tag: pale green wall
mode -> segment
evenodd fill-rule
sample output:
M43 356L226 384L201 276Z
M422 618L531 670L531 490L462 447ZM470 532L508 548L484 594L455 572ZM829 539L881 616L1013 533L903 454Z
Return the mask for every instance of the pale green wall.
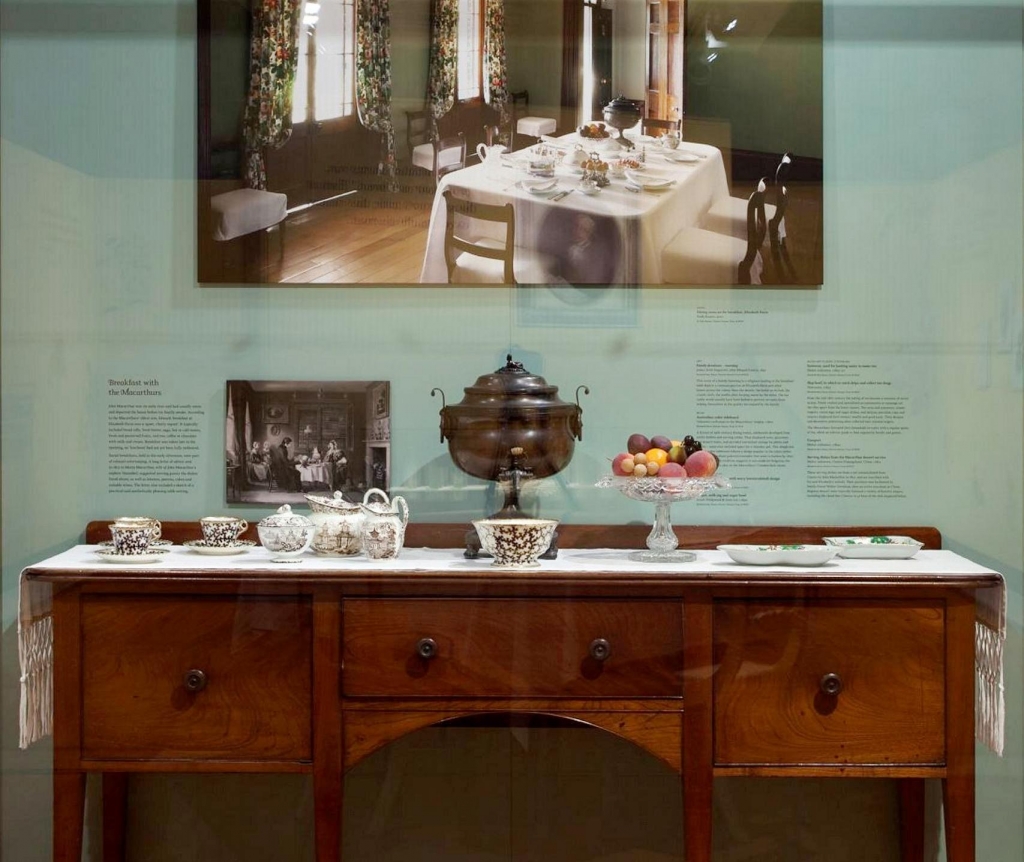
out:
M900 450L911 495L905 500L806 500L799 468L772 499L745 509L693 507L677 517L694 523L909 522L936 524L950 547L1007 573L1009 589L1006 758L978 749L978 859L1015 862L1024 856L1021 627L1024 412L1021 387L1022 61L1019 5L902 6L891 14L860 5L827 4L824 51L825 283L819 292L638 290L602 317L543 290L198 288L194 279L194 46L190 6L135 2L98 16L95 6L64 5L59 22L30 4L5 7L0 106L2 145L2 483L3 643L0 856L19 862L42 862L49 854L49 744L17 752L16 589L19 569L76 541L86 520L142 509L166 518L190 518L223 508L220 467L225 379L391 379L395 482L406 486L460 482L437 438L437 385L452 393L499 364L508 345L567 395L582 381L593 389L584 406L585 437L568 472L540 492L545 512L576 522L647 521L647 508L589 487L634 426L687 428L693 421L695 359L713 356L797 369L810 357L860 358L883 365L914 396L916 439ZM433 732L407 741L358 772L348 807L352 860L508 858L513 835L525 835L538 858L679 860L676 793L660 766L597 734L525 741L504 734L450 738ZM308 859L308 784L297 779L174 779L152 776L135 784L129 837L136 859ZM886 782L723 783L715 790L719 859L893 860L894 793ZM205 483L191 496L161 499L105 493L105 379L125 372L158 375L173 398L205 405ZM464 520L488 506L485 490L409 492L415 518ZM760 311L739 328L710 328L698 321L698 309ZM442 779L460 786L444 818L431 807ZM415 60L401 76L407 99L416 96Z

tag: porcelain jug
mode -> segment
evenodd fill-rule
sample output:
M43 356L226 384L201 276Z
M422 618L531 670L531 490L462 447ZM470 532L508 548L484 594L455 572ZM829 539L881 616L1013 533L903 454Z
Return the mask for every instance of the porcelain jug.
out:
M370 488L365 494L361 507L364 517L361 534L363 549L371 559L392 559L397 557L404 543L405 528L409 519L409 511L405 499L399 495L389 499L385 492L376 488ZM383 502L370 502L373 496L379 496Z
M570 167L581 167L584 162L588 160L588 155L582 146L576 144L573 149L566 154L563 158L563 164Z
M492 171L502 166L501 156L507 152L506 146L499 144L488 146L482 143L478 144L476 152L480 159L481 163L485 165L488 171Z

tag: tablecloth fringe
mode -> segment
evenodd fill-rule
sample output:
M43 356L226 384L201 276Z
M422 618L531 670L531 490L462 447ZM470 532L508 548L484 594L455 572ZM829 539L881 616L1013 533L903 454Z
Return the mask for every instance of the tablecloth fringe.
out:
M20 667L20 724L19 747L23 749L52 733L53 711L53 639L52 616L45 616L33 621L19 624L18 636Z
M975 675L976 679L975 728L975 738L999 756L1003 755L1005 732L1005 702L1003 668L1003 652L1005 633L979 622L975 622Z

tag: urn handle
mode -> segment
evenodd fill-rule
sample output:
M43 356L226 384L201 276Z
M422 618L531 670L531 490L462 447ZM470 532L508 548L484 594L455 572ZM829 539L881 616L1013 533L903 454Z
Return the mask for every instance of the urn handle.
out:
M579 394L581 389L588 396L590 393L589 387L585 385L579 385L576 390L576 410L570 421L570 430L575 438L582 441L583 426L582 425L582 408L579 402Z
M430 396L435 397L439 392L442 399L442 407L439 413L441 418L440 431L440 442L443 443L447 437L450 437L450 422L447 410L445 394L441 388L433 388Z

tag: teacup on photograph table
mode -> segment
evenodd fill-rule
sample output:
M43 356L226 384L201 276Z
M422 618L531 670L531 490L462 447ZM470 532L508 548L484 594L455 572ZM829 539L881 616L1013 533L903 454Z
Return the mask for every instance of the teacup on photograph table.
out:
M116 522L109 527L111 532L113 549L117 555L142 555L148 553L153 536L153 526L146 524L132 524Z
M199 519L203 535L203 539L208 546L215 547L223 547L230 546L245 532L248 527L247 521L241 518L229 516L210 516Z

